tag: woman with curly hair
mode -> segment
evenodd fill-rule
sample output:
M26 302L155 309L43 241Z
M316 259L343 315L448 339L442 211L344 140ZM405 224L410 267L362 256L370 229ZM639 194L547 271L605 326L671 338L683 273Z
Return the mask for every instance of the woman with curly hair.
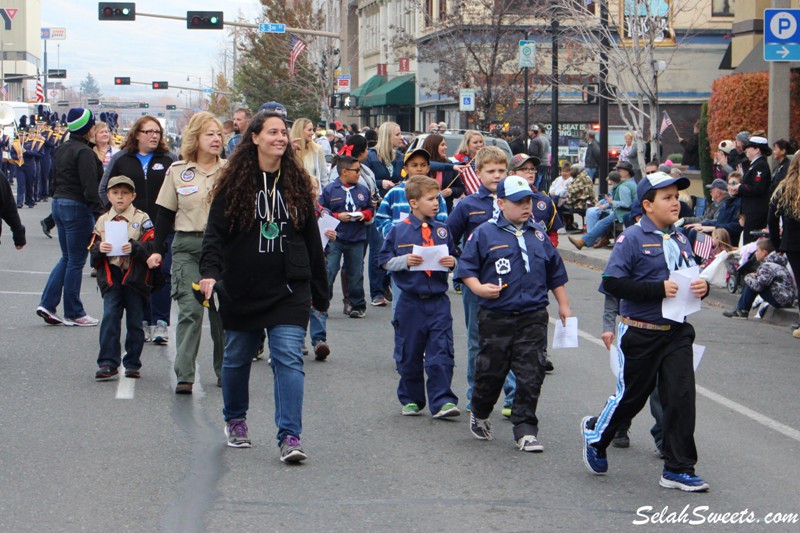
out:
M207 300L218 300L226 337L222 376L225 429L228 447L251 447L246 420L249 403L249 379L251 366L263 329L267 331L274 381L275 417L281 462L297 462L306 459L300 440L304 383L302 348L309 317L309 304L322 313L328 310L329 298L325 261L314 210L316 203L312 179L300 165L289 141L287 125L282 116L269 111L261 111L254 117L213 192L211 208L202 248L200 289Z
M788 168L785 178L781 180L771 198L768 216L769 237L775 249L785 253L794 273L796 285L800 288L800 150L794 156ZM794 338L800 338L800 329L795 323L793 334Z

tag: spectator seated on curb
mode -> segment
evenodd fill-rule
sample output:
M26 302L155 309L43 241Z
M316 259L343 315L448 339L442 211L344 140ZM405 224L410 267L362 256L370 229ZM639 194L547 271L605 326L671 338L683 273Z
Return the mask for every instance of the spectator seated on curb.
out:
M728 194L728 183L720 179L715 179L711 184L706 186L710 190L712 202L707 208L704 217L687 217L679 220L677 225L682 227L682 231L689 239L693 246L698 232L711 234L716 227L726 229L732 242L738 242L742 227L739 222L741 199ZM730 175L731 180L741 179L741 173L735 172Z
M592 181L581 164L573 164L570 168L570 172L572 180L567 187L567 194L565 203L561 208L561 213L572 215L577 214L585 218L587 208L595 204L595 199L594 186ZM564 224L568 227L568 224Z
M621 162L621 171L612 171L608 176L607 181L611 192L602 199L596 207L588 208L586 217L588 233L581 237L569 237L570 242L580 250L585 246L592 246L596 248L603 248L611 241L607 235L612 229L616 222L622 223L625 215L630 213L631 207L636 199L636 183L632 179L632 166L627 162Z
M735 308L729 311L722 312L727 317L741 319L747 319L751 308L757 296L761 296L764 302L777 308L791 307L795 298L795 289L792 275L786 267L787 261L784 256L774 251L773 245L769 239L760 239L757 244L755 255L760 264L756 272L745 276L744 280L745 284L740 298ZM759 317L762 316L762 309L759 309Z
M714 229L711 234L711 240L712 248L708 257L704 259L701 257L699 262L701 270L702 270L709 266L722 251L732 252L735 248L731 243L729 232L725 229L720 227Z

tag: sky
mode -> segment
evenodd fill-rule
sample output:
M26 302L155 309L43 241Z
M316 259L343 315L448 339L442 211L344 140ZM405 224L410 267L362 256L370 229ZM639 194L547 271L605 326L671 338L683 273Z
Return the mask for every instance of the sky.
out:
M211 87L212 71L219 72L223 64L223 52L227 50L230 70L232 42L227 30L187 30L184 21L139 17L134 21L98 21L98 2L94 0L41 0L42 27L66 28L66 40L48 42L48 68L66 69L68 78L60 81L67 87L78 86L89 72L96 79L104 96L135 100L151 99L155 101L160 97L178 97L178 89L171 88L175 85L197 88L201 80L203 87ZM136 12L185 17L187 10L224 10L224 20L235 20L240 13L251 23L265 22L260 19L260 3L256 0L137 0ZM126 76L137 82L168 81L171 89L156 91L145 85L114 86L114 76Z

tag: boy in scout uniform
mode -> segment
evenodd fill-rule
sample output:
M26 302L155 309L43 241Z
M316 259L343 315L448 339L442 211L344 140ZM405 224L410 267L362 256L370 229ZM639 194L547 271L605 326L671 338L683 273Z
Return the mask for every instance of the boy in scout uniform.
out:
M545 374L545 356L543 348L546 342L548 319L548 291L552 291L559 305L559 315L563 323L572 315L565 286L567 275L563 262L547 237L543 227L531 219L533 193L527 181L519 176L508 176L497 185L497 201L500 212L497 217L478 227L469 238L454 274L479 298L478 323L480 347L476 361L471 409L470 430L475 437L482 440L492 440L489 417L510 369L516 377L516 392L510 416L515 441L521 451L542 452L543 447L538 440L538 422L536 411L540 391Z
M414 175L405 184L405 194L411 209L410 215L390 229L378 258L379 265L390 271L402 294L397 303L393 323L395 334L394 360L400 377L397 392L402 408L402 415L410 416L419 415L426 404L426 391L434 419L459 416L458 399L451 389L454 361L454 353L450 304L447 294L449 272L413 270L409 268L422 264L423 256L411 253L415 244L423 247L442 245L447 247L448 253L437 262L448 269L455 267L455 247L446 225L435 220L439 207L439 184L428 176Z
M125 368L125 377L139 379L141 364L140 358L144 343L143 314L151 290L156 282L153 277L156 273L149 270L146 263L154 235L153 225L148 214L133 207L132 203L136 195L133 181L125 176L117 176L108 181L107 194L110 210L97 219L90 247L92 264L98 271L97 282L104 301L104 308L99 337L100 347L97 363L99 368L94 376L97 381L106 381L116 376L121 362ZM128 241L121 248L122 255L109 255L114 247L106 238L106 223L111 222L126 222ZM124 311L126 318L125 358L121 360L121 322Z
M550 196L539 191L535 185L537 174L538 158L524 154L516 154L511 161L509 175L517 175L527 180L534 194L532 199L533 203L532 219L544 226L553 246L558 248L558 230L564 227L561 217L557 213L556 205Z
M656 385L663 406L661 451L665 461L659 485L698 493L709 489L709 484L695 475L694 469L697 459L694 437L695 417L695 389L692 346L695 336L694 328L687 322L676 322L662 317L662 300L678 295L678 285L668 279L672 271L693 266L692 249L686 237L675 228L680 209L678 191L690 187L688 178L674 178L662 172L655 172L642 179L636 189L644 215L638 223L630 227L618 238L603 275L602 290L619 300L621 318L617 330L617 345L621 360L616 395L610 398L598 417L585 417L581 423L584 463L593 474L606 474L608 467L606 451L619 427L629 422L642 408ZM698 278L691 283L691 292L697 299L708 294L708 282Z

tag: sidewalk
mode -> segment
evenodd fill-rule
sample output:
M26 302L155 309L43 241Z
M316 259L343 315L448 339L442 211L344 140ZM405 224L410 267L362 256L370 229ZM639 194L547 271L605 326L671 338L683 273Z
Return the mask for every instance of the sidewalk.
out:
M598 270L598 287L600 280L600 274L605 268L612 250L611 246L600 249L594 249L588 246L579 251L568 239L569 234L562 231L559 234L559 243L558 250L563 260ZM800 314L797 308L775 309L770 306L762 321L776 325L785 326L800 322ZM725 288L712 287L711 291L704 301L712 305L720 307L720 312L733 308L739 299L740 293L732 294ZM751 312L751 321L755 313ZM580 236L580 233L575 233L574 236Z

